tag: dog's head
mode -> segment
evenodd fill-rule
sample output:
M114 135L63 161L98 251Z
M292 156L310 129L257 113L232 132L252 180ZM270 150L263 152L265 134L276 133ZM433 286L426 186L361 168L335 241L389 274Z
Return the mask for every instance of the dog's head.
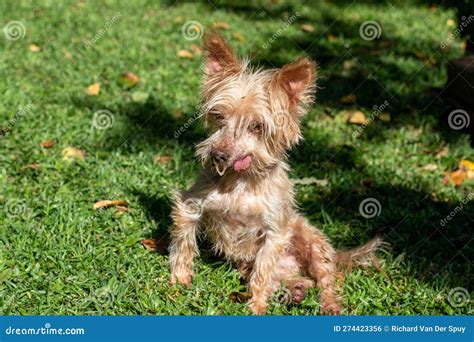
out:
M312 103L316 76L316 65L311 59L301 58L278 69L266 70L254 70L250 68L247 61L240 61L233 52L231 48L219 34L212 33L205 36L204 43L206 52L205 73L202 95L204 119L211 132L210 136L197 146L197 154L206 166L210 166L213 171L221 176L227 173L238 173L257 174L273 167L286 156L286 152L301 139L300 122L302 116L306 113L308 105Z

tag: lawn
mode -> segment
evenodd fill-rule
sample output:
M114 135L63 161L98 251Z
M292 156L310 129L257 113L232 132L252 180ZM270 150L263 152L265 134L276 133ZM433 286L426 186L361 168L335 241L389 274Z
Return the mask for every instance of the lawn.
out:
M217 27L241 55L250 55L257 66L278 67L305 53L320 63L317 102L303 122L305 139L290 155L291 177L297 180L296 190L302 212L340 248L355 246L381 234L391 247L380 255L380 269L357 269L343 278L344 314L440 315L471 314L474 207L472 200L473 183L466 181L460 186L443 182L444 173L455 170L462 159L474 161L474 153L467 135L450 128L443 119L447 106L432 90L444 86L447 61L463 55L463 42L450 36L459 24L453 8L432 6L424 1L316 1L227 3L154 1L15 1L0 1L0 27L12 29L12 21L20 22L15 31L0 30L0 124L5 134L0 139L0 314L217 315L251 314L246 305L233 300L232 293L246 290L232 266L211 254L204 240L192 288L170 287L165 244L170 224L170 192L190 186L200 166L193 153L193 145L205 137L205 129L193 119L198 111L202 58L195 27ZM318 292L312 289L301 305L288 307L275 298L270 307L270 314L316 315L319 311ZM115 199L128 202L129 212L114 209L93 210L94 202ZM358 110L372 121L365 127L347 121ZM359 31L362 23L375 20L376 36L367 37ZM64 160L63 153L67 147L84 151L86 156ZM143 247L142 240L159 238L158 253ZM360 209L360 204L368 199L377 205L373 214ZM120 76L129 71L141 79L137 85L132 78L125 82ZM98 82L100 93L88 96L86 89ZM188 21L196 21L189 31L182 31ZM51 139L55 146L41 145ZM440 47L449 38L448 48Z

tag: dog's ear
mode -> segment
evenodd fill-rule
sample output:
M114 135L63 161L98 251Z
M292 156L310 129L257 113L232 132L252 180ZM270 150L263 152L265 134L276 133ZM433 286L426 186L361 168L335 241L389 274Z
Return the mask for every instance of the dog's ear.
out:
M229 72L238 72L240 69L240 64L232 49L222 36L216 32L212 31L210 32L206 32L203 39L204 43L204 48L206 52L205 73L207 77L211 77Z
M285 65L276 74L276 85L285 92L288 98L290 111L292 111L303 105L311 104L314 100L314 96L316 77L316 63L310 59L302 57L295 61Z

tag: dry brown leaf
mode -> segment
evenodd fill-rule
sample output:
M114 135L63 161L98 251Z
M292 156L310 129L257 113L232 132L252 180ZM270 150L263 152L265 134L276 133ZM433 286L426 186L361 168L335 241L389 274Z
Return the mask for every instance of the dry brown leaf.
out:
M141 241L142 245L147 249L152 250L150 251L155 251L156 249L156 240L154 239L145 239Z
M226 30L230 28L230 25L228 23L224 22L220 21L222 22L216 22L211 26L215 29L219 29Z
M154 158L155 163L164 164L169 163L173 158L171 156L167 155L156 155Z
M182 58L186 58L191 59L193 58L193 56L192 52L191 52L187 50L180 50L178 53L178 57Z
M55 141L53 140L46 140L42 142L41 141L41 146L44 148L50 148L55 146Z
M85 91L87 95L94 96L95 96L99 95L101 87L100 83L94 83L87 87Z
M366 123L367 122L367 118L363 112L359 111L354 111L349 114L348 122L350 123L357 124L361 125Z
M460 186L463 182L467 176L467 172L461 169L459 169L453 172L447 172L445 173L444 182L446 184L452 183L456 186Z
M438 160L439 159L446 156L448 154L449 150L449 148L448 147L444 147L440 149L439 149L436 154L435 156Z
M333 41L337 40L337 37L336 36L332 34L328 34L327 37L328 41L332 42Z
M117 206L119 206L128 207L128 203L126 201L122 200L103 200L96 202L93 206L94 210L106 208Z
M22 167L21 167L20 171L23 171L27 169L37 170L39 169L41 165L38 163L32 163L34 164L29 164Z
M232 33L234 34L232 35L234 39L241 43L245 42L245 38L243 34L239 32L234 32L236 33Z
M302 31L308 32L311 33L315 31L315 29L313 25L309 24L303 24L300 26Z
M422 170L427 171L434 171L438 169L438 166L437 165L433 163L430 163L426 165L421 168Z
M202 54L202 50L198 45L194 44L192 44L191 47L192 53L197 56L201 56Z
M29 50L33 52L37 52L41 51L41 49L38 45L34 44L30 44L29 46Z
M72 147L67 147L62 150L63 160L69 160L78 159L83 160L85 157L85 151Z
M342 97L341 97L340 101L341 103L350 104L356 102L357 98L356 95L352 94L348 94L350 95L346 95Z
M122 74L120 80L121 83L131 88L132 87L136 86L140 81L140 79L137 75L132 72L129 71Z
M383 122L390 122L391 120L391 115L387 112L383 112L378 115L378 119Z
M244 303L249 301L252 296L252 294L248 292L232 292L229 296L229 298L232 302L237 303Z
M71 60L73 59L73 55L66 49L63 49L63 52L66 59Z
M128 213L130 211L128 207L127 206L117 205L116 208L115 207L117 213Z

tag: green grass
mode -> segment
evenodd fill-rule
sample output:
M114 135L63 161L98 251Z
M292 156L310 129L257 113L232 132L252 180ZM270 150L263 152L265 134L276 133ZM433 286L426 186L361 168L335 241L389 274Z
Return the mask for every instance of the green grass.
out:
M193 145L206 135L197 121L176 139L173 134L194 114L199 101L201 57L177 58L178 51L200 42L184 40L180 29L188 20L196 20L206 27L216 21L229 23L230 29L222 31L241 55L250 55L259 66L280 66L305 52L320 63L318 101L304 122L305 141L291 153L292 178L312 177L329 180L326 186L296 185L301 210L341 248L355 246L380 233L392 247L380 255L382 273L373 269L357 270L347 276L343 285L345 314L472 314L472 302L450 303L447 295L456 287L472 290L473 230L474 209L471 201L443 228L439 223L473 191L472 183L458 188L442 183L443 172L455 169L460 159L474 159L467 135L451 130L442 119L447 106L440 100L431 98L430 89L445 83L447 60L462 56L461 40L452 40L450 49L440 49L440 45L456 27L448 26L448 19L456 17L453 9L440 7L433 11L425 2L391 1L391 5L368 1L323 1L304 6L296 2L265 2L264 6L198 3L177 4L152 1L106 2L56 1L19 2L10 0L0 2L0 27L15 19L25 24L25 38L9 42L0 31L0 126L5 127L15 121L0 144L0 314L250 314L246 305L229 300L230 293L245 290L235 269L205 250L197 261L192 290L170 287L166 253L152 253L141 246L141 239L165 237L169 228L170 191L190 186L200 164L193 158ZM356 138L351 135L357 127L346 122L346 111L360 109L368 115L387 100L391 122L375 120ZM270 314L318 314L317 290L312 290L300 306L290 308L273 301ZM95 212L91 206L100 199L124 198L130 205L130 213L119 215L112 209ZM366 20L376 20L383 30L379 40L365 41L359 35L359 25ZM375 198L381 203L381 214L368 220L359 214L359 203L366 198ZM95 130L91 123L95 111L104 109L113 113L114 125L107 130ZM61 149L70 146L86 150L86 158L72 163L62 160ZM130 70L141 77L141 84L129 90L119 82L120 74ZM297 11L297 18L265 50L261 46ZM83 89L97 81L103 86L98 97L87 96ZM357 99L355 104L341 104L338 99L353 92ZM154 155L172 155L172 161L166 164L154 163ZM46 139L54 139L57 145L47 150L39 145ZM101 31L100 38L87 49L83 44ZM314 32L301 31L300 24L312 24ZM29 44L37 44L42 51L30 52ZM38 170L22 168L33 163L41 164ZM105 30L106 22L115 16L120 17ZM19 108L32 104L23 115L18 115ZM438 167L432 172L423 169L429 163ZM436 157L441 148L449 148L447 154ZM236 31L246 39L242 42L235 38Z

